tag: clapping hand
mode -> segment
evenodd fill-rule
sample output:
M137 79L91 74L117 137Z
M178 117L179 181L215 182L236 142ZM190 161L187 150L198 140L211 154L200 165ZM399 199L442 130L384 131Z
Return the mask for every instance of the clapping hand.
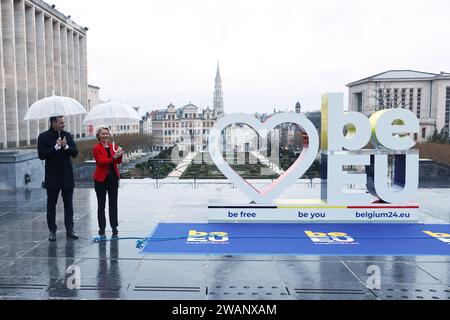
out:
M123 156L124 152L123 148L119 146L118 146L116 154L114 156L115 160L116 159L120 157Z
M67 142L66 137L64 137L61 142L62 147L65 148L66 148L67 144Z
M59 148L61 148L62 144L62 141L64 141L60 138L58 138L56 142L56 146Z

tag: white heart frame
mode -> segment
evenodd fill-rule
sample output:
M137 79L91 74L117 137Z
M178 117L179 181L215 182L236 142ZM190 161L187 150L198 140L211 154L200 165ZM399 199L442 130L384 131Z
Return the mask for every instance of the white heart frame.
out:
M214 127L211 131L208 142L209 150L212 160L220 171L254 202L262 204L266 204L271 203L275 199L306 172L315 160L319 149L319 139L317 131L313 124L305 117L299 114L293 113L281 113L271 117L264 122L261 122L253 116L242 113L237 113L224 116L218 120ZM305 139L303 149L298 159L277 179L273 181L270 185L266 186L260 190L256 188L234 171L224 158L220 146L222 132L226 127L238 123L242 123L247 125L256 131L260 137L262 133L269 132L280 124L287 123L292 123L297 125L302 128L309 138Z

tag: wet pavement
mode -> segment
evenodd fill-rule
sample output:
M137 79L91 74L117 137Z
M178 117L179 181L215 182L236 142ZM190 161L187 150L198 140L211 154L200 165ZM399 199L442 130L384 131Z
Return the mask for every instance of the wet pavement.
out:
M181 300L228 299L282 300L319 299L355 299L359 300L388 299L415 299L450 300L450 257L433 256L401 257L329 257L307 256L220 256L140 255L134 240L125 240L97 243L92 243L91 238L97 235L96 198L94 189L75 189L74 196L75 229L81 237L77 241L65 239L62 199L58 203L57 223L59 228L56 243L49 243L46 219L46 191L40 189L29 191L0 191L0 299L177 299ZM159 222L184 222L207 223L207 206L210 199L235 202L240 200L245 201L245 196L223 181L194 184L190 182L161 184L156 189L152 180L125 180L119 191L119 227L120 237L147 237ZM450 189L428 189L419 189L418 201L421 205L420 223L450 223L450 209L448 205ZM320 186L311 187L306 184L299 184L289 188L283 196L287 198L300 194L304 197L318 197ZM369 277L368 266L379 266L381 273L381 290L369 290L366 285ZM80 271L81 288L71 289L75 269ZM111 237L111 230L107 230L107 236Z

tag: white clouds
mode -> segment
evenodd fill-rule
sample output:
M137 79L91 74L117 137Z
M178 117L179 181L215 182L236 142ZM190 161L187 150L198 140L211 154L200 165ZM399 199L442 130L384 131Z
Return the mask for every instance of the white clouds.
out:
M346 91L345 84L358 79L394 68L416 69L429 72L450 71L450 46L448 42L450 2L445 0L424 1L380 0L373 2L355 0L277 1L239 1L155 0L147 1L133 0L126 2L114 0L54 0L62 13L71 15L76 22L89 27L88 37L89 81L101 87L103 98L122 99L134 104L160 108L171 102L182 105L191 101L203 108L212 103L216 61L220 58L226 111L252 110L271 111L274 107L293 108L298 98L305 108L319 108L321 93L329 91Z

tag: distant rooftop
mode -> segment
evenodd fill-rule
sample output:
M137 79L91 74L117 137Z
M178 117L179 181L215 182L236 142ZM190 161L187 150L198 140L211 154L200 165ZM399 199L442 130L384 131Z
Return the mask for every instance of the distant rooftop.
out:
M202 109L199 113L200 108L190 102L190 103L182 107L178 108L174 105L172 103L164 109L160 109L152 111L151 114L153 116L160 116L165 117L168 113L173 114L174 110L175 110L177 120L184 119L183 116L183 112L187 109L191 109L196 110L195 112L197 116L196 120L197 119L204 119L204 115L207 113L211 113L213 112L209 107L209 105L206 109ZM154 120L165 120L161 118L157 119Z
M354 86L360 84L368 82L386 81L396 81L421 80L430 81L436 79L450 79L450 73L442 72L439 74L425 72L410 70L390 70L385 72L374 75L351 83L347 84L348 87Z

